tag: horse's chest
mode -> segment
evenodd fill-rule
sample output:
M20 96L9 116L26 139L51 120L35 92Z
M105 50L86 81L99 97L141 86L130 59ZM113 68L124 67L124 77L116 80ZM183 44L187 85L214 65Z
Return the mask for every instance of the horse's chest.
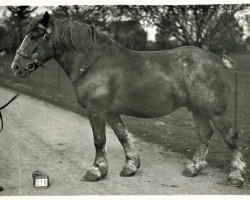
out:
M106 84L105 80L100 79L96 79L92 78L94 79L83 81L85 80L83 80L76 84L74 86L78 102L84 107L86 108L89 105L96 106L94 107L99 107L108 106L108 105L110 102L112 97L111 96L110 90L107 83Z

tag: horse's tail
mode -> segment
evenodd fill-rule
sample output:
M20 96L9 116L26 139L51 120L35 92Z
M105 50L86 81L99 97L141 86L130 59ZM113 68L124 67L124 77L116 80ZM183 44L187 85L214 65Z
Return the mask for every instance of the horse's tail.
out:
M222 60L226 68L230 70L234 69L236 65L236 62L227 56L225 55L223 55Z

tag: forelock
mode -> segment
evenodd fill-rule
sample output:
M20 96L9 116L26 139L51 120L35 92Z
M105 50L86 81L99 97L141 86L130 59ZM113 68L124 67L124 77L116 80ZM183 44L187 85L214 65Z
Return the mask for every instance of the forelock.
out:
M35 28L36 28L42 19L41 17L37 17L33 19L32 19L28 26L28 28L26 32L26 34L27 34L33 30Z

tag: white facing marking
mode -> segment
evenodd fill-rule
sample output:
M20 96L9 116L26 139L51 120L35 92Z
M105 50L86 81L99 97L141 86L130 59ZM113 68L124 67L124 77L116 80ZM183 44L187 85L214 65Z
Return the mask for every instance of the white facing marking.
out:
M21 44L19 48L20 49L22 49L24 44L27 39L27 35L26 35Z
M17 59L19 59L20 55L19 57L19 54L16 54L12 63L11 68L12 69L13 69ZM19 48L20 49L22 50L25 43L28 37L26 36L28 35L26 35L23 40Z

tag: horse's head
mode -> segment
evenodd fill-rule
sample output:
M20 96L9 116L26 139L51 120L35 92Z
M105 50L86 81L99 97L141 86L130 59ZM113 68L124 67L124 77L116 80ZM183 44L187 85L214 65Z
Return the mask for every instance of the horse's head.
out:
M21 78L27 78L31 72L35 70L45 62L53 58L54 56L54 51L52 37L54 29L53 23L47 11L43 16L43 17L33 20L29 25L25 38L24 38L20 47L17 51L13 62L11 67L15 75Z

